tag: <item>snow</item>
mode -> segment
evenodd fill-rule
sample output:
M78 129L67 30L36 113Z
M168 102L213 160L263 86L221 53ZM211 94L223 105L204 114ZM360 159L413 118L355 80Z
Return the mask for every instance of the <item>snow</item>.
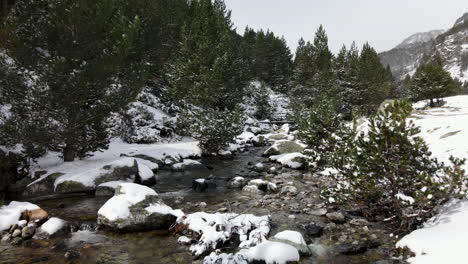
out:
M397 247L408 247L417 255L407 261L412 264L438 264L442 263L461 264L466 263L466 245L468 242L467 233L468 235L468 201L454 201L446 206L442 212L437 216L425 223L424 227L413 232L403 238L398 242Z
M151 214L156 213L164 215L168 215L169 214L173 215L178 218L181 217L183 217L185 215L182 210L176 209L178 210L175 210L168 206L163 204L153 204L145 208L146 211Z
M209 250L214 250L219 243L223 243L230 239L233 234L239 234L241 243L240 248L245 248L256 245L266 239L266 237L270 231L270 216L255 216L250 214L240 215L231 213L227 214L222 214L218 213L214 214L210 214L202 212L198 212L186 216L185 218L180 218L178 222L188 226L188 229L200 235L199 242L191 246L190 250L192 254L198 256Z
M302 167L304 164L300 162L294 161L294 159L299 158L307 158L306 156L301 153L288 153L286 154L278 155L274 156L270 156L270 160L278 162L283 165L295 169Z
M422 228L414 231L400 240L397 245L399 247L408 247L417 255L408 261L413 264L466 263L465 247L468 242L468 201L453 201L444 206L438 215L426 222ZM420 136L426 141L433 156L448 164L450 155L460 158L468 158L468 153L465 142L468 137L468 96L456 96L443 99L448 103L442 107L424 110L419 110L414 113L412 119L421 129ZM419 102L414 105L415 108L423 106L425 102ZM412 197L402 197L410 202ZM464 168L466 171L468 167L466 164Z
M135 158L121 157L124 156L145 155L157 159L162 160L169 156L185 158L188 157L201 157L201 150L198 146L198 142L194 141L164 144L128 144L118 139L114 139L109 146L108 150L101 152L95 152L92 157L72 162L63 162L58 153L50 153L46 156L39 159L37 164L34 170L46 170L48 173L30 184L31 185L44 179L51 174L59 172L66 174L55 180L55 186L62 182L70 180L81 182L84 186L95 187L95 179L104 173L109 171L103 171L102 168L107 165L114 167L119 166L133 166L134 159L140 164L145 166L152 170L157 168L155 163ZM146 169L142 169L146 171L144 176L149 176L149 171Z
M407 203L411 205L412 204L415 202L414 198L410 196L405 195L401 193L397 193L399 194L396 194L396 198Z
M121 194L114 196L110 199L99 209L98 214L103 216L112 221L119 219L124 219L130 216L130 212L129 207L134 205L144 200L148 196L157 196L158 194L152 189L148 187L137 184L131 183L124 183L119 185Z
M52 217L47 221L39 228L43 231L44 231L50 235L52 235L61 229L62 229L66 222L66 221L56 217Z
M147 180L153 177L154 177L154 173L153 173L152 169L151 169L147 166L139 162L137 162L138 166L138 174L142 180Z
M289 262L296 262L300 260L299 252L295 247L282 243L276 242L266 241L254 247L249 249L246 255L250 261L263 261L267 264L285 264Z
M172 166L173 169L178 170L184 168L186 166L200 165L203 164L199 162L194 160L188 159L184 159L183 162L177 163L173 165Z
M23 211L30 210L40 209L37 205L27 202L21 202L13 201L8 205L0 207L0 231L6 230L10 228L10 227L18 222L20 218Z
M306 243L301 233L300 233L296 231L286 230L287 231L283 231L275 235L274 238L284 240L286 240L299 245L306 245Z

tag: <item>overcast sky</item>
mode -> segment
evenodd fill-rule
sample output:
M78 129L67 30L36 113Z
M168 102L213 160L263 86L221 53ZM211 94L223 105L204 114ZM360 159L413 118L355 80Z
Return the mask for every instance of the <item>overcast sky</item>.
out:
M308 40L313 40L314 34L319 25L323 24L328 34L331 49L335 52L344 44L349 45L354 39L360 46L367 41L379 51L389 50L394 47L407 37L415 33L438 29L448 29L454 24L456 19L468 11L468 0L225 0L228 8L232 10L232 19L239 33L243 33L245 26L248 25L256 29L270 29L278 35L284 35L294 53L298 40L301 36Z

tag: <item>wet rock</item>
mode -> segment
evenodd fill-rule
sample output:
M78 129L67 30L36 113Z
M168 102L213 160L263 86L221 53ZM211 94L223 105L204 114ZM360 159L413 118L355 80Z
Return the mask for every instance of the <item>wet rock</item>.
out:
M261 163L257 163L254 167L255 171L259 172L263 172L265 169L264 165Z
M102 206L98 212L98 223L117 230L124 231L160 230L166 230L174 223L178 216L184 215L180 210L174 210L165 204L155 191L146 186L130 183L125 183L119 185L116 189L115 195Z
M362 243L343 243L336 247L336 251L341 254L348 255L353 255L362 254L366 252L367 250L368 249L366 244Z
M335 223L344 224L346 220L344 214L340 212L333 212L331 213L327 213L326 216L329 220Z
M65 253L64 257L70 260L78 259L80 256L81 255L80 252L74 250L70 250Z
M367 226L371 224L365 219L361 218L356 218L354 219L353 219L349 222L351 225L358 226Z
M23 227L23 229L21 231L21 237L25 239L31 238L35 233L37 228L37 225L33 222L29 222L27 226Z
M241 189L247 184L247 180L245 178L241 177L235 177L229 182L227 187L231 189Z
M307 212L310 214L316 216L325 216L327 213L328 212L327 209L323 208L318 208L320 209L314 209Z
M303 230L304 230L304 233L306 236L314 238L322 236L324 228L324 227L314 222L310 222L312 223L303 224L299 227Z
M11 237L13 238L21 236L22 232L21 229L16 229L12 232Z
M40 225L41 224L45 222L48 218L49 217L46 211L40 208L39 209L31 210L25 210L21 215L21 220L25 220L30 222L34 222Z
M206 189L211 188L216 188L216 182L215 184L214 180L206 179L194 179L192 183L192 189L197 192L204 192Z
M21 245L24 240L22 240L24 239L20 237L16 237L11 240L11 244L17 246Z
M245 192L250 193L261 194L264 192L262 191L257 187L259 186L253 185L248 185L244 187L243 187L242 191Z
M181 171L194 170L205 169L205 166L201 163L197 161L188 159L186 159L182 161L184 162L177 163L172 165L171 168L172 171Z
M289 196L293 196L297 195L298 191L296 187L292 186L286 186L282 187L281 191L281 195Z
M12 235L8 233L6 234L4 234L1 239L1 243L7 243L11 241L12 237Z

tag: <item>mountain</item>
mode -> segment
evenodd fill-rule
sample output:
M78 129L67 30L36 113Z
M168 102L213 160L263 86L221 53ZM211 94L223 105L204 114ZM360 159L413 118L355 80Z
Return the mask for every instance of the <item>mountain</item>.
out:
M389 65L394 75L398 80L403 79L408 74L413 74L423 56L430 51L436 37L444 32L444 30L434 30L429 32L417 33L409 37L393 49L379 54L383 64L385 65Z
M457 19L453 27L446 31L440 30L436 30L428 32L415 34L406 39L400 44L392 50L384 52L379 55L383 64L390 65L392 71L395 77L399 80L404 79L407 74L412 75L420 64L427 62L431 58L437 55L441 57L444 63L444 68L450 72L452 76L464 82L468 82L468 13L466 13L458 19Z

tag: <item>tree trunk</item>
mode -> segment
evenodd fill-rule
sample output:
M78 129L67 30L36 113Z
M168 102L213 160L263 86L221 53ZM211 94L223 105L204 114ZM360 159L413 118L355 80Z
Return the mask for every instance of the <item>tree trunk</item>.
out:
M76 151L74 147L72 145L68 144L67 144L63 151L63 157L65 162L70 162L74 161L74 160L76 156Z

